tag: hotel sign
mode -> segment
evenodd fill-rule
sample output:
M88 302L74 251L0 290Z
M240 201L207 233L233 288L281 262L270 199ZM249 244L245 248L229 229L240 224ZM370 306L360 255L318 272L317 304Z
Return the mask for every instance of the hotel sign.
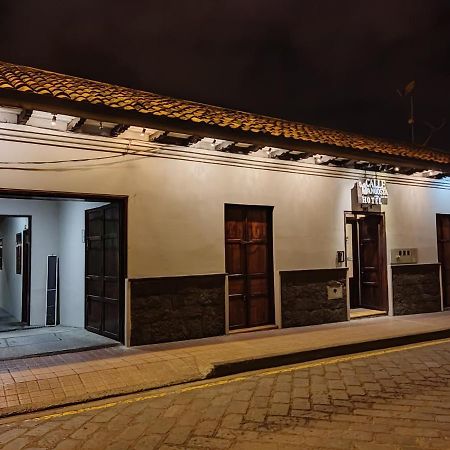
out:
M385 181L377 179L371 178L367 178L360 180L356 183L357 189L357 193L358 203L363 206L380 205L386 205L388 202L388 193Z

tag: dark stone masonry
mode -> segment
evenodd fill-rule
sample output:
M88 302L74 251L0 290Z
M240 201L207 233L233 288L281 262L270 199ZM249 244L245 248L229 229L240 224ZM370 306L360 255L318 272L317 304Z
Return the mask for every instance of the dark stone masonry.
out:
M441 310L441 295L439 270L440 264L415 264L413 265L392 265L393 305L393 309L394 315L401 315L436 312Z
M281 300L282 322L282 327L293 327L345 321L347 320L346 287L346 268L338 269L299 270L297 271L286 271L280 272L281 280ZM342 284L343 288L343 294L342 298L330 300L328 298L327 286L334 282L338 282Z
M225 334L225 275L206 275L202 276L168 277L131 280L131 345L139 345L200 338Z

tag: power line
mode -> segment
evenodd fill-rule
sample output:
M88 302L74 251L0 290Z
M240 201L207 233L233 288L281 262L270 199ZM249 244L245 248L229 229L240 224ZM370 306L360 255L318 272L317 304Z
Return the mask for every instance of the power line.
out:
M98 160L102 160L121 157L126 156L125 152L120 154L117 154L108 156L100 157L88 158L70 159L64 160L42 161L0 161L0 165L38 165L55 164L75 162L85 162Z

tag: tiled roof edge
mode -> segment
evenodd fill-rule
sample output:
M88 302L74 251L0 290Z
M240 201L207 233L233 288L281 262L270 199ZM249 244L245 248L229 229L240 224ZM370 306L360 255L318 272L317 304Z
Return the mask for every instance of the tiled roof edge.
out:
M450 167L450 154L439 150L406 144L387 139L381 139L304 123L195 102L183 100L94 80L60 74L55 72L0 61L0 101L11 106L38 105L48 111L53 107L58 114L71 109L81 112L86 108L86 114L97 115L101 113L119 119L122 114L133 125L142 125L148 123L162 124L169 128L172 124L177 129L181 128L193 134L208 131L216 137L228 134L238 136L243 140L265 142L270 146L282 145L307 146L320 149L326 154L335 154L338 149L349 149L361 158L376 157L424 162L429 164Z

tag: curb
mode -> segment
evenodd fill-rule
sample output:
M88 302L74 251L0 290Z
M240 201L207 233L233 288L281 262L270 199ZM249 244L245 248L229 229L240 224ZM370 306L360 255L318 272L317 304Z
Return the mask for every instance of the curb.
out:
M327 358L384 349L422 342L448 338L450 337L450 329L446 329L437 331L370 341L359 342L355 343L304 351L266 356L260 358L250 359L239 359L232 361L214 363L212 371L208 374L207 378L214 378L234 375L239 373L301 363Z
M59 408L65 408L82 404L105 400L125 396L148 392L154 391L154 390L172 387L205 380L208 376L201 376L188 379L166 383L156 386L135 386L130 389L123 389L113 392L100 392L96 394L88 395L75 399L69 399L59 402L24 406L19 408L2 411L0 409L0 420L14 419L15 417L42 412Z

